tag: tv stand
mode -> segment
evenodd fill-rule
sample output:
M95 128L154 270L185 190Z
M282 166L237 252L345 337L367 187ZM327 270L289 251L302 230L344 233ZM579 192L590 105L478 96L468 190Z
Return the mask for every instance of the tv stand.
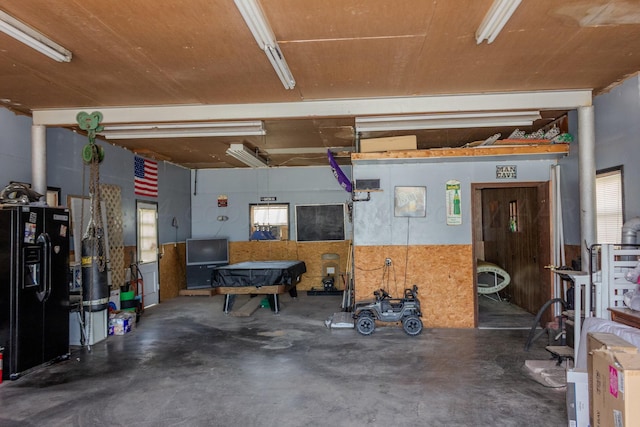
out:
M187 289L194 289L211 288L211 277L213 269L221 266L226 264L206 264L202 265L186 265Z

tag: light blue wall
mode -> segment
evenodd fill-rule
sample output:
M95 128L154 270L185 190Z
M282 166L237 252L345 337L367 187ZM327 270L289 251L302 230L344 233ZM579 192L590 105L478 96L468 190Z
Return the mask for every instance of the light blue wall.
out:
M354 202L354 245L407 245L472 244L471 205L470 183L548 181L550 177L550 169L555 160L483 161L476 159L464 161L447 160L447 163L397 164L354 165L353 172L355 179L372 179L379 178L382 191L371 193L371 201ZM394 190L395 186L426 186L426 217L412 218L394 216ZM462 225L450 226L446 224L445 182L453 179L460 181L461 189ZM517 180L496 179L497 165L515 165L517 169Z
M566 245L580 245L580 205L578 155L579 146L578 142L577 111L570 111L568 116L569 126L569 133L573 136L574 141L570 143L570 151L568 156L560 160L561 185L564 241Z
M597 170L620 166L624 167L623 185L624 189L624 220L640 216L640 197L637 190L640 179L640 169L635 162L640 141L640 80L637 75L629 78L609 92L594 98L595 134L595 162ZM565 244L580 245L579 174L578 156L580 147L577 112L572 110L569 115L570 132L574 137L569 156L561 161L562 173L563 216Z
M161 243L173 242L177 241L182 242L191 236L191 219L190 174L190 170L165 162L159 162L159 218L159 239ZM178 225L177 229L172 226L172 221L175 216Z
M639 79L637 75L628 79L608 93L594 98L596 149L595 157L597 170L624 165L624 181L625 221L640 215L640 198L638 190L638 183L640 183L640 168L636 161L638 150L640 146L640 101Z
M8 185L10 181L31 182L32 178L31 169L31 126L32 122L31 118L15 114L4 108L0 108L0 189Z
M135 210L135 199L142 199L158 203L159 217L159 239L161 244L176 241L176 229L171 226L174 215L178 222L178 241L183 241L188 238L191 230L190 199L190 171L166 162L159 162L159 198L141 198L134 195L133 184L133 165L134 153L99 140L96 142L105 149L105 159L100 166L100 182L106 184L120 185L122 198L122 212L124 224L124 244L128 246L136 245ZM88 195L89 169L84 170L85 183L83 187L83 163L81 157L81 150L88 142L87 137L62 128L51 128L46 131L47 145L47 185L61 188L62 203L66 205L67 195ZM12 181L31 182L31 131L32 121L30 117L17 116L8 110L0 108L0 173L0 189Z
M296 204L325 204L348 203L351 195L343 190L332 173L330 167L292 167L272 168L206 169L192 172L193 191L191 196L192 214L192 237L225 237L233 241L249 241L250 214L248 205L260 202L260 197L277 197L276 203L290 203L290 240L296 240L294 214ZM228 196L228 207L218 207L217 201L219 195ZM347 239L351 236L351 224L346 220L346 229ZM228 221L217 221L218 216L228 216ZM344 167L343 171L349 176L351 171L349 167Z

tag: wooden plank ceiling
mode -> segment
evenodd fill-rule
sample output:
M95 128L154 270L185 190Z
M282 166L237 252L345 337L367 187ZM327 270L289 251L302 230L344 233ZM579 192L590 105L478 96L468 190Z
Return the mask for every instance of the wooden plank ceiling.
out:
M73 109L138 106L291 103L319 100L444 95L522 91L592 89L597 95L640 69L640 2L616 0L524 0L493 44L476 44L475 31L494 0L326 0L320 1L262 0L263 8L296 81L295 89L286 91L231 0L134 1L58 0L51 2L0 0L0 9L31 26L74 53L70 63L57 63L0 32L0 102L14 111L29 114L35 110L64 108ZM327 165L323 148L350 151L355 143L354 116L329 114L320 116L265 120L266 136L123 140L112 141L126 148L193 169L243 166L224 154L230 143L243 142L267 156L271 166ZM477 128L369 133L359 136L370 137L417 134L419 148L456 147L501 132L505 138L514 128ZM542 111L543 118L524 130L534 131L565 115L566 111Z

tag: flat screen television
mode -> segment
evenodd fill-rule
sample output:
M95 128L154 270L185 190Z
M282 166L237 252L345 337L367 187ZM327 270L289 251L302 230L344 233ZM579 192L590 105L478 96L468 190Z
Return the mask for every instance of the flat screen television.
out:
M186 265L192 265L229 264L228 238L199 238L197 239L186 239Z

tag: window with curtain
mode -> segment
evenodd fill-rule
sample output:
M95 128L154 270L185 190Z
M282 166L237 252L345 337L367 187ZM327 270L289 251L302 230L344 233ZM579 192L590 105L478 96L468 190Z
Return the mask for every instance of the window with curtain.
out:
M596 175L596 201L597 213L596 217L597 237L597 243L621 243L621 230L624 222L623 215L623 206L622 167L600 171Z
M289 227L289 204L255 204L250 206L250 240L287 240Z

